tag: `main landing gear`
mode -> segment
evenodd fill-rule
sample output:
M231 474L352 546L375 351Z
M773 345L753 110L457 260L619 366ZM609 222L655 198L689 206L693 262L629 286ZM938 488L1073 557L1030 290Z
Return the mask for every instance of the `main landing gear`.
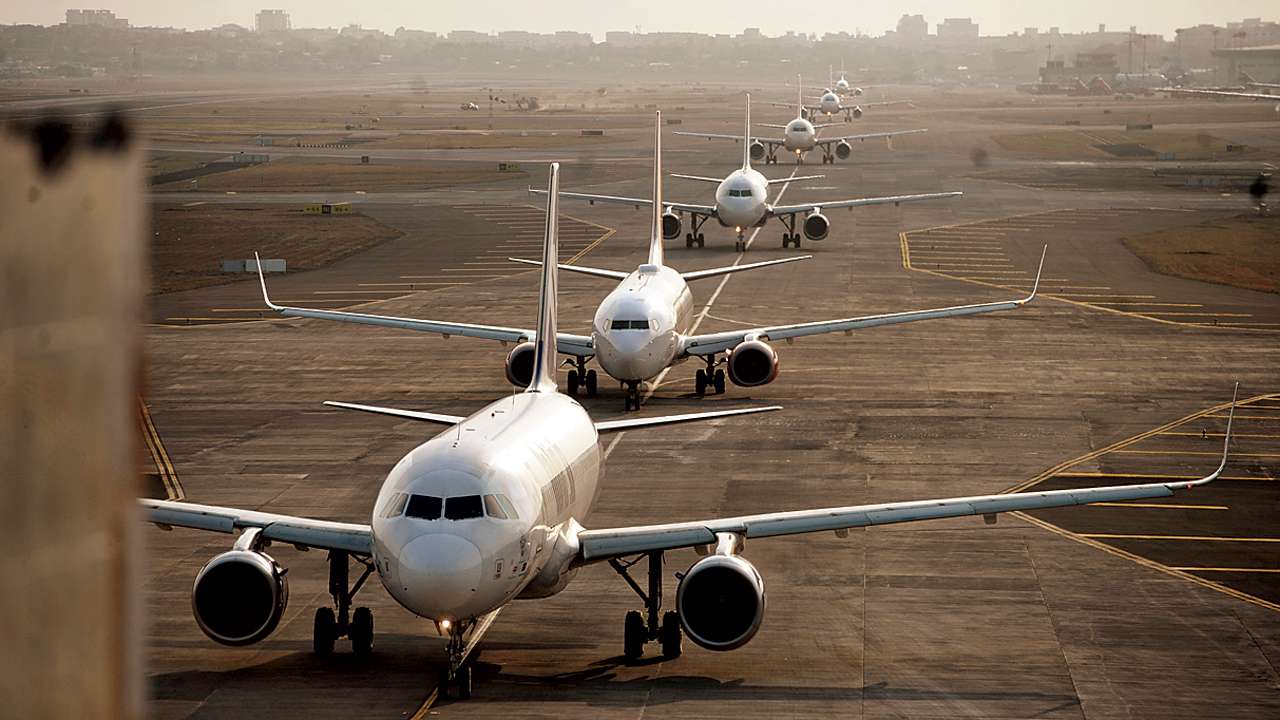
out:
M626 381L624 389L624 411L640 410L640 390L638 381Z
M771 164L777 165L778 161L776 154L776 152L772 152L766 156L764 161L766 165Z
M801 238L800 234L795 232L796 216L794 214L778 218L788 230L783 233L782 240L783 238L782 246L784 249L793 243L796 249L800 249Z
M707 368L697 370L695 377L695 387L697 396L703 396L709 388L713 389L715 394L723 394L725 390L725 370L715 368L717 363L714 354L706 357Z
M569 396L577 395L579 388L584 387L587 397L594 397L597 392L597 374L595 370L586 370L586 358L576 357L576 368L568 372L567 389Z
M678 613L673 611L661 613L662 594L663 552L657 550L627 561L612 559L608 562L641 599L644 604L644 612L631 610L626 614L624 624L624 656L629 660L639 659L644 653L644 647L648 642L659 641L662 659L673 659L682 654L682 631ZM629 569L644 558L648 558L648 585L647 592L629 575Z
M364 566L364 571L354 585L349 588L349 553L342 551L329 551L329 591L337 608L323 607L317 609L314 619L313 650L319 656L332 655L337 637L350 637L353 655L360 658L367 657L371 652L373 640L373 614L367 607L357 607L352 615L350 611L353 598L373 571L372 561L356 556L356 561Z
M691 214L691 232L686 233L686 247L689 248L695 245L700 248L704 247L705 243L705 237L700 231L701 227L707 220L710 216L700 216L696 214Z
M836 159L834 155L828 152L824 154L822 161L823 164L830 164L835 165Z

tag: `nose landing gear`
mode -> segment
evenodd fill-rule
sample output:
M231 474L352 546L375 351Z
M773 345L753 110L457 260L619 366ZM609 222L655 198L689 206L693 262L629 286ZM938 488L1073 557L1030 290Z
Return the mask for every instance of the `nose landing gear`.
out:
M624 411L640 410L640 394L638 381L627 381L625 385L624 393Z
M336 607L321 607L316 610L313 627L313 651L320 656L332 655L337 638L347 636L351 641L353 654L360 658L367 657L371 652L373 640L373 614L367 607L357 607L352 615L350 611L353 597L361 588L373 570L371 561L358 557L354 559L364 566L364 571L354 585L348 589L349 577L348 553L341 551L329 551L329 590Z
M624 624L624 656L630 661L643 656L645 644L652 641L659 641L662 659L674 659L682 655L682 631L678 613L674 611L661 612L662 595L663 551L655 551L628 561L612 559L608 562L641 599L645 607L643 614L639 611L630 611L626 614ZM630 576L629 569L644 558L648 558L648 588L647 592Z

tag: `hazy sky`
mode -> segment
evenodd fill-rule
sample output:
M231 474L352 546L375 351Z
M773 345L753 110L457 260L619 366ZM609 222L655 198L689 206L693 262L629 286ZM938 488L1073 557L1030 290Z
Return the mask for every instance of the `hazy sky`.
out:
M392 32L398 26L428 30L469 29L483 31L520 29L543 32L564 29L592 32L601 41L606 30L681 31L739 33L746 26L759 26L769 36L792 30L799 32L862 31L875 35L892 28L903 13L922 13L933 27L945 17L973 17L984 34L1004 34L1028 26L1059 27L1065 32L1096 28L1097 23L1106 23L1111 30L1137 25L1140 31L1172 35L1172 29L1205 22L1218 23L1249 17L1280 20L1277 0L1068 0L1052 3L1000 0L964 0L956 3L937 0L907 0L901 3L812 0L807 3L781 3L765 0L678 2L674 0L546 0L530 2L483 0L442 1L436 0L354 2L334 0L311 0L305 3L282 0L207 0L198 3L168 0L97 0L85 5L55 5L43 0L6 0L0 8L0 23L55 24L63 20L66 7L107 7L136 25L173 26L198 29L230 22L252 27L254 13L262 7L279 7L290 12L294 27L327 27L355 23Z

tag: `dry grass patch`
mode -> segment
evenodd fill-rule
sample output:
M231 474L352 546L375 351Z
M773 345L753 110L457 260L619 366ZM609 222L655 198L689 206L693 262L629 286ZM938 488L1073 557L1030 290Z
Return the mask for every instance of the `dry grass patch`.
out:
M251 258L256 250L265 258L285 258L290 272L316 269L401 235L400 231L358 212L347 215L306 215L301 209L275 206L253 207L200 206L189 208L179 207L157 208L153 214L151 252L152 293L158 294L244 280L243 274L223 274L220 269L221 260Z
M1163 274L1253 290L1280 293L1280 216L1248 214L1189 226L1160 230L1124 239L1125 245L1155 271Z
M383 192L408 191L501 181L517 177L524 177L524 173L498 173L496 163L453 162L393 163L382 160L363 165L356 157L349 161L315 160L302 157L288 157L262 164L203 177L199 183L200 190L246 192L349 191ZM188 183L171 183L158 188L164 190L186 190Z

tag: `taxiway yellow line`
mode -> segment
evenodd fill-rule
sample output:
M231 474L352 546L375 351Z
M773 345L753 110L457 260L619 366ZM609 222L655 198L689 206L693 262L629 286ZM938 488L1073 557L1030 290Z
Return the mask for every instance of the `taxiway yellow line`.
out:
M1196 475L1144 473L1096 472L1077 471L1056 473L1053 477L1072 478L1116 478L1150 480L1197 480L1204 476ZM1247 476L1221 475L1219 480L1246 481L1270 481L1276 478L1271 478ZM1233 432L1233 437L1237 436Z
M1229 506L1215 505L1197 505L1175 504L1124 502L1098 502L1089 504L1093 506L1112 507L1149 508L1170 509L1209 510L1229 510Z
M1237 537L1173 535L1139 534L1091 533L1081 533L1081 537L1103 540L1134 540L1167 541L1216 542L1243 542L1280 543L1280 538Z
M1114 451L1117 454L1158 455L1195 456L1216 457L1221 456L1221 451L1193 451L1171 450L1133 450L1126 449ZM1232 452L1230 457L1241 458L1280 458L1280 453L1256 453Z
M1276 573L1280 573L1280 568L1251 568L1229 567L1207 567L1185 566L1175 566L1170 569L1186 572L1212 572L1235 573L1258 573L1263 574Z

